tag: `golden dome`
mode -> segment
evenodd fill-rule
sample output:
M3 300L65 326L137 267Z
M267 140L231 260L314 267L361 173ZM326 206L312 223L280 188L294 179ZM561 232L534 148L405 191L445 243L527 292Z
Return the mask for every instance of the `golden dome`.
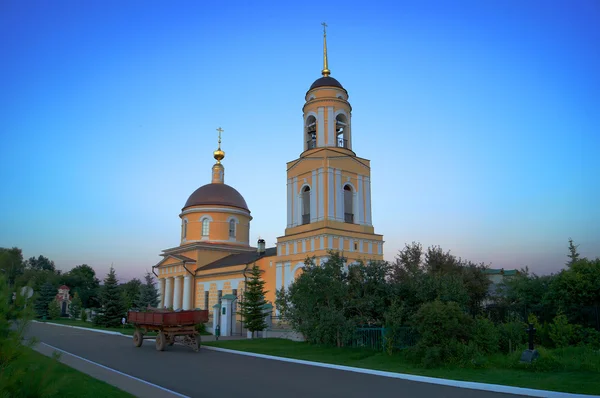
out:
M214 151L213 153L213 157L217 160L218 164L225 156L225 152L223 151L219 148L219 149Z

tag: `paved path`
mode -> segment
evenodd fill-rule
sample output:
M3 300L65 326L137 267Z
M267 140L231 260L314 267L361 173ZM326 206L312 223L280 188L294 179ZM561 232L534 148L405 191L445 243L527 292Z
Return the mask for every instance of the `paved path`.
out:
M135 348L130 338L38 323L33 323L28 334L37 336L40 341L100 364L190 397L248 397L273 398L318 397L363 397L367 396L382 397L472 397L485 398L518 397L511 394L503 394L423 383L271 360L202 349L197 353L186 347L175 345L162 352L155 351L154 340L146 340L141 348Z

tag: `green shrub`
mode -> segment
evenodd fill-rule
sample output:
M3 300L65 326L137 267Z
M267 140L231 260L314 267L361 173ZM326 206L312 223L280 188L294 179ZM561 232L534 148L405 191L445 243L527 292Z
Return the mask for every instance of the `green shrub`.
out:
M534 338L534 345L541 345L545 347L550 348L555 346L554 342L550 336L550 325L546 323L542 324L534 314L530 314L528 318L528 323L532 323L535 329Z
M417 344L412 350L414 357L419 359L424 366L430 367L450 362L454 358L464 358L464 353L461 346L469 341L473 320L454 302L443 303L439 299L422 305L412 319L412 323L419 336Z
M574 325L569 324L567 317L563 314L559 314L554 318L553 322L550 326L550 337L556 347L560 348L568 346L576 340L576 337Z
M405 346L407 338L407 327L408 321L407 314L408 312L406 304L401 300L397 299L392 302L384 315L386 332L385 337L385 350L390 356L399 347Z
M39 364L31 361L28 346L32 346L36 343L36 339L25 340L25 332L31 319L34 317L32 300L27 301L20 293L20 289L17 289L16 301L11 300L12 290L8 286L5 279L0 274L0 397L20 398L31 397L51 397L56 391L56 386L65 381L50 378L47 367L40 372ZM57 361L53 361L50 366L56 366Z
M503 323L498 325L499 339L499 347L502 353L510 353L515 351L520 346L527 342L527 335L526 331L527 325L521 322L514 321Z
M86 322L87 320L87 313L85 309L82 309L81 312L81 316L80 314L81 320L81 321Z
M60 306L58 302L59 301L53 300L48 304L48 315L50 319L56 319L60 318L61 312Z
M576 333L576 339L578 344L586 346L596 350L600 350L600 332L594 329L590 328L577 328Z
M499 347L499 332L495 325L487 318L478 317L476 318L472 336L472 340L478 351L486 354L490 354L498 351Z
M200 323L200 324L195 325L195 328L197 332L202 333L206 333L206 325L204 323Z
M455 367L466 368L481 368L486 366L487 361L486 357L479 347L472 341L466 343L455 341L451 341L445 349L447 354L445 362Z

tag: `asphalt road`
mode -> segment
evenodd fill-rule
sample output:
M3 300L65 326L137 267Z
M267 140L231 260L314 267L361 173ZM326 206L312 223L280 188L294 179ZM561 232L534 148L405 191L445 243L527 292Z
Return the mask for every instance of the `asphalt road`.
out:
M168 348L162 352L156 351L153 340L146 340L141 348L136 348L130 338L38 323L32 323L29 333L43 342L68 352L191 397L258 397L262 398L329 397L422 397L483 398L518 397L511 394L503 394L410 381L258 358L202 349L197 353L189 348L177 345Z

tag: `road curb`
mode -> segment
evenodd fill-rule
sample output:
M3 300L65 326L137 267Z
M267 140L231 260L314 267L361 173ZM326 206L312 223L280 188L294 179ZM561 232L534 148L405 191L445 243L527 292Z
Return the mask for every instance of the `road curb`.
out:
M305 365L373 375L378 376L447 386L500 393L548 398L587 398L600 397L596 395L578 394L526 388L476 382L471 382L454 380L407 374L384 371L346 366L288 358L250 352L233 350L204 345L201 348L210 350L240 355L300 364Z
M32 321L32 322L49 325L65 327L78 329L96 332L99 333L107 334L112 335L117 335L131 337L123 334L119 332L102 330L77 326L61 324L57 323L49 322L42 322L35 320Z

